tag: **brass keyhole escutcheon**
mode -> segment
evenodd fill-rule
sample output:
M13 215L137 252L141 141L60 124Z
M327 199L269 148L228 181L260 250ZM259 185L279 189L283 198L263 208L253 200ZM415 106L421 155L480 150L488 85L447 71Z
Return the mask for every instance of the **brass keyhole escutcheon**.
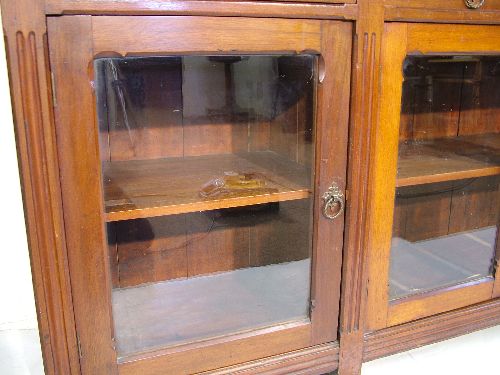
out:
M483 6L485 0L464 0L465 3L468 8L473 9L477 9Z
M324 203L323 209L323 213L325 217L332 220L338 217L343 213L345 205L344 195L338 186L334 182L330 187L327 192L325 192L322 198Z

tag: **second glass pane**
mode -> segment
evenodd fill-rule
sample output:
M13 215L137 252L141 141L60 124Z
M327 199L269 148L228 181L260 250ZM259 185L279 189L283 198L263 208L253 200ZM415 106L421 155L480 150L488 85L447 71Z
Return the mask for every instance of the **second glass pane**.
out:
M243 56L192 56L97 59L95 65L104 195L113 290L112 298L117 350L121 356L309 318L312 241L312 204L314 193L314 122L316 57L312 55Z
M498 228L500 210L500 58L493 56L439 56L425 57L408 57L405 61L396 197L391 257L389 295L391 300L492 276L494 261L498 246Z

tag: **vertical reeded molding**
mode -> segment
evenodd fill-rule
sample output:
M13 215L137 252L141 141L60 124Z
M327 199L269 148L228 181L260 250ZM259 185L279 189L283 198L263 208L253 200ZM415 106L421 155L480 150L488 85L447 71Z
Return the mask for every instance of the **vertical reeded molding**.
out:
M2 16L8 60L10 85L13 108L17 146L31 264L41 344L46 374L79 374L79 365L73 312L65 246L60 187L55 145L56 144L52 112L50 74L48 63L48 48L46 40L46 26L42 0L1 0Z
M358 21L354 38L350 136L349 138L348 197L345 238L346 245L344 251L340 327L340 352L339 375L360 375L363 353L367 293L369 254L366 247L369 233L366 226L368 222L369 208L368 195L369 197L371 155L374 127L377 110L377 81L379 76L380 36L383 29L383 6L380 1L373 0L360 2L360 17Z

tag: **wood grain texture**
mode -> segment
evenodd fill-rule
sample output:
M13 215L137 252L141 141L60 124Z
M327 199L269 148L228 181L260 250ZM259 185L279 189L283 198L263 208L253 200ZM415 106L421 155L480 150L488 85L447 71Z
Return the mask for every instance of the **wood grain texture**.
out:
M351 25L347 23L272 19L266 21L237 18L220 18L172 17L171 24L164 18L95 17L93 24L87 16L50 18L52 55L51 60L55 75L58 102L56 119L60 148L63 195L68 223L66 227L70 243L70 266L77 309L77 325L82 346L84 373L115 372L115 354L111 342L109 295L111 281L105 270L109 267L107 255L109 250L104 240L104 202L100 194L100 169L94 174L86 173L99 165L97 130L93 116L95 110L89 81L92 76L92 58L104 48L109 52L154 51L177 53L183 50L200 52L215 48L217 52L240 50L273 52L315 50L325 58L326 74L318 90L317 109L317 177L318 195L335 181L341 189L345 188ZM315 199L315 216L313 298L315 302L310 322L303 324L280 325L239 335L231 335L204 342L198 342L127 357L120 360L119 374L190 373L209 370L333 341L337 338L338 304L339 298L343 219L332 222L321 216L320 199ZM150 29L149 38L140 47L137 37L146 28ZM264 39L254 32L257 26L272 36ZM206 45L198 37L207 30L211 31ZM123 38L117 38L112 26L123 29ZM177 33L177 41L169 45L164 41ZM94 301L91 315L83 301ZM77 32L90 38L76 37ZM74 127L63 126L71 121ZM163 33L155 34L159 27ZM63 81L62 76L71 77ZM78 91L78 101L74 96Z
M465 231L470 231L479 228L498 225L500 218L500 182L500 176L495 176L472 180L463 188L453 192L451 202L449 222L449 233L457 233Z
M310 318L318 323L313 325L313 342L320 343L337 340L338 314L338 303L340 299L340 281L342 261L344 222L344 214L333 222L321 214L323 201L319 198L334 183L344 192L346 184L347 151L350 87L351 42L352 26L347 23L337 23L329 21L321 21L322 30L321 49L326 69L324 79L318 88L318 100L316 146L316 193L314 201L314 228L313 243L314 247L313 262L312 299L316 302Z
M407 142L400 144L398 163L397 187L410 186L479 177L491 176L500 174L500 134L493 133L480 135L438 139L427 141Z
M367 241L369 233L365 224L370 214L368 196L372 179L370 167L376 115L378 97L376 81L380 71L380 36L383 30L383 3L378 1L359 1L360 12L354 35L351 104L351 116L349 140L348 184L345 241L343 261L341 310L340 325L340 351L339 374L360 374L363 349L363 333L365 329L366 303L366 296L368 281L368 254Z
M43 1L1 1L2 17L7 58L21 180L33 280L40 338L44 367L47 374L78 374L80 370L74 322L71 291L65 246L64 227L60 194L58 164L55 141L50 84L50 77ZM3 126L11 126L7 122Z
M91 39L80 36L91 33L91 16L85 16L53 18L48 21L51 66L53 70L56 92L55 120L60 164L62 197L65 211L64 216L75 317L81 355L81 371L85 374L116 374L116 357L113 341L110 298L111 280L107 272L108 266L108 248L105 239L104 217L101 187L100 160L98 150L98 128L94 127L95 115L95 101L90 87L89 66L93 55Z
M98 1L90 0L81 1L67 0L46 0L46 13L51 14L91 14L95 15L110 14L132 14L151 15L155 14L170 15L182 15L225 16L303 18L326 19L344 19L351 20L357 18L358 8L354 0L341 1L343 4L324 4L328 1L318 1L318 5L309 0L307 5L299 2L243 1L206 1L202 0L188 1L136 0L124 2L117 2L113 0Z
M408 24L408 40L406 49L409 54L417 53L432 53L438 51L443 54L450 53L483 53L487 51L490 54L500 52L500 35L496 26L483 26L479 27L470 25L442 25L420 24Z
M392 218L391 195L396 186L387 175L387 171L391 171L395 164L387 162L393 156L387 156L387 149L395 140L395 130L399 129L399 99L401 95L402 78L400 73L403 59L406 54L421 53L495 53L500 46L496 28L488 26L478 27L459 25L395 24L386 25L386 34L383 44L383 57L382 83L381 88L382 102L380 118L391 122L383 133L384 156L374 156L386 161L383 171L384 178L391 182L379 181L378 186L386 186L386 190L379 190L383 194L374 200L382 199L385 203L374 211L381 220L379 225L371 228L371 235L378 239L373 246L384 245L387 252L390 247L390 236L392 232ZM370 267L377 266L378 272L370 279L368 329L381 329L387 316L387 323L393 325L420 318L429 315L465 306L470 303L485 301L491 298L492 280L463 287L455 287L441 294L437 291L432 295L396 301L388 310L384 310L380 302L386 295L387 280L380 276L386 273L389 254L379 254L376 261L370 261ZM450 201L453 196L449 194L439 202L446 203L438 222L428 226L417 236L427 238L436 228L440 232L433 234L441 235L449 229L450 210L454 207L450 217L455 221L460 215L461 204L458 195L454 206ZM421 173L412 165L405 170L411 170L412 177L406 180L409 176L402 167L403 177L401 186L410 185L410 180L414 179L412 183L424 183L432 173ZM414 201L412 207L419 207L418 214L411 214L409 205L397 207L401 215L406 209L406 226L415 227L416 222L411 220L417 219L422 212L420 203ZM465 178L470 174L497 174L496 171L471 168L457 168L452 174L459 178ZM460 150L460 154L478 152L484 146L478 146L473 142ZM445 174L433 175L432 181L445 181L450 177ZM482 193L470 198L481 206L486 201L479 197ZM475 43L470 33L480 33L482 38L481 42ZM496 138L484 135L483 141L497 143ZM465 119L464 130L475 121ZM439 146L442 152L450 150L448 144ZM456 221L452 227L463 228L464 223ZM467 111L470 107L462 98L460 103ZM396 225L395 230L399 232L405 228ZM433 169L437 163L428 163ZM486 148L491 148L492 144L488 144ZM491 154L496 156L496 150ZM385 49L392 45L392 49ZM404 145L400 148L404 152ZM460 125L457 132L460 133Z
M404 8L392 6L387 6L385 9L385 21L402 22L427 22L447 24L450 23L461 24L479 24L496 25L500 24L499 11L484 11L476 12L469 10L453 10L422 8Z
M163 216L154 218L122 221L108 224L108 236L111 251L110 262L114 287L127 287L150 282L157 282L243 268L277 264L310 258L311 248L311 199L287 202L276 205L256 206L210 212L205 212L182 215Z
M306 168L285 159L271 152L263 152L235 155L213 155L197 157L113 162L104 164L103 170L106 213L106 221L115 221L185 213L282 201L308 198L312 191L308 179L309 173ZM227 171L234 171L238 173L258 173L266 183L259 192L243 191L235 197L200 197L200 189L214 178L222 178Z
M404 351L465 334L500 324L500 298L495 300L482 303L408 323L372 332L365 335L365 340L364 361L370 361L382 357Z
M119 375L134 375L138 374L149 375L163 374L168 375L185 374L216 370L216 369L261 358L267 357L305 348L309 346L310 338L310 329L306 323L291 323L260 330L256 330L249 333L238 334L210 341L208 345L202 342L186 346L182 346L150 353L141 356L129 357L119 362ZM240 350L244 348L253 348L250 350Z
M429 0L384 0L385 10L384 17L386 21L411 22L456 23L487 24L500 24L500 2L497 0L486 1L480 9L468 9L463 0L450 0L445 2L441 2Z
M388 311L388 326L392 326L448 311L487 301L491 299L493 284L493 279L488 277L481 280L457 285L446 289L441 289L431 292L391 302Z
M474 13L478 13L478 10L469 9L465 4L463 0L448 0L445 2L438 2L431 0L384 0L384 4L388 6L400 7L407 8L439 9L448 11L457 9L467 11L472 14ZM496 10L500 10L500 0L487 0L481 8L479 8L479 12Z
M398 189L397 193L394 218L393 223L394 230L392 237L398 236L412 242L447 235L450 223L450 214L452 194L449 190L454 188L454 183L442 183L437 185L420 185ZM436 193L436 191L444 191L441 193Z
M13 1L1 0L9 59L11 84L12 89L32 263L46 370L48 374L59 373L79 373L78 355L71 310L71 298L65 260L65 242L60 200L58 169L54 134L50 122L50 89L47 78L48 69L41 57L46 50L43 39L45 31L44 4L40 1ZM377 34L383 25L385 3L385 19L395 21L407 20L413 22L418 20L435 23L456 23L499 24L498 0L488 0L481 11L464 10L463 0L440 2L429 0L375 0L345 5L291 3L279 2L165 1L158 0L102 1L47 0L45 10L48 14L143 15L177 15L336 19L359 19L356 26L359 41L357 51L364 51L378 67L378 48L381 38ZM374 185L370 183L365 192L368 158L370 141L365 138L365 123L355 120L351 132L351 152L349 168L349 193L351 202L348 207L347 244L344 260L343 315L340 331L353 329L356 334L346 337L344 344L344 369L354 369L360 365L357 355L349 356L363 348L358 329L363 329L363 309L378 308L369 301L366 307L363 271L369 256L374 256L363 240L355 240L375 233L363 225L374 211L364 209L369 202L362 203ZM499 323L500 303L497 300L368 334L365 344L365 359L371 359ZM271 358L219 370L223 374L238 371L245 373L324 373L333 369L330 354L318 357L307 350ZM378 84L370 84L370 79L378 79L379 70L358 59L353 71L363 68L364 73L353 81L352 118L367 119L377 114L371 108L378 108ZM461 29L467 31L472 30L464 46L485 48L484 35L475 33L473 29ZM377 137L384 135L375 128L371 142L377 145ZM325 352L337 355L338 348L330 347ZM189 355L177 357L188 363ZM459 31L455 26L449 26L457 36ZM475 43L471 38L477 38L483 42ZM500 294L497 279L496 296ZM222 357L230 352L218 352ZM364 97L362 105L355 104ZM432 31L436 25L427 25ZM328 364L321 368L324 359ZM39 69L33 69L32 61ZM369 279L373 284L377 277ZM262 350L262 356L270 353ZM369 261L376 262L376 256Z
M338 353L339 349L337 343L331 343L300 350L277 356L272 356L262 360L250 362L203 373L203 375L218 375L241 374L264 374L283 375L294 374L298 375L306 372L311 375L321 375L336 370L339 362Z
M320 41L321 30L319 22L310 20L297 20L275 19L247 19L235 17L198 17L172 16L167 18L159 16L129 17L125 16L117 16L109 17L94 17L92 34L94 42L94 52L102 55L109 52L118 53L124 56L132 54L175 54L200 52L206 54L240 51L249 53L253 52L288 51L300 52L306 50L319 52L321 48ZM121 29L120 33L116 33L117 29ZM124 23L128 27L123 29ZM261 37L266 34L266 38Z
M370 219L368 223L369 238L368 247L370 254L368 303L367 330L383 329L386 325L388 302L388 277L393 218L396 177L397 155L399 136L399 122L401 105L402 83L403 79L401 67L406 54L405 50L407 25L399 24L385 24L385 34L382 44L381 61L385 61L382 66L379 106L376 133L372 171L373 175L370 187Z

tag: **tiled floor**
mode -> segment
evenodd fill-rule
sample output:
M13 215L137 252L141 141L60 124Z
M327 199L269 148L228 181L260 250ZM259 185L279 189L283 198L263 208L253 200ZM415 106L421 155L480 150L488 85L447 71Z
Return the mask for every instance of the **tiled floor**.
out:
M463 375L486 375L499 374L498 365L498 357L500 353L500 325L492 328L480 331L467 335L370 362L363 365L362 375L440 375L444 374ZM38 338L37 330L14 330L10 331L0 331L0 375L43 375L43 369Z
M440 375L444 374L463 375L481 375L500 374L498 359L500 352L500 326L491 328L452 339L373 361L363 364L362 375Z
M0 331L0 375L42 375L44 374L39 342L38 331L34 329L28 329L24 330L10 330Z

